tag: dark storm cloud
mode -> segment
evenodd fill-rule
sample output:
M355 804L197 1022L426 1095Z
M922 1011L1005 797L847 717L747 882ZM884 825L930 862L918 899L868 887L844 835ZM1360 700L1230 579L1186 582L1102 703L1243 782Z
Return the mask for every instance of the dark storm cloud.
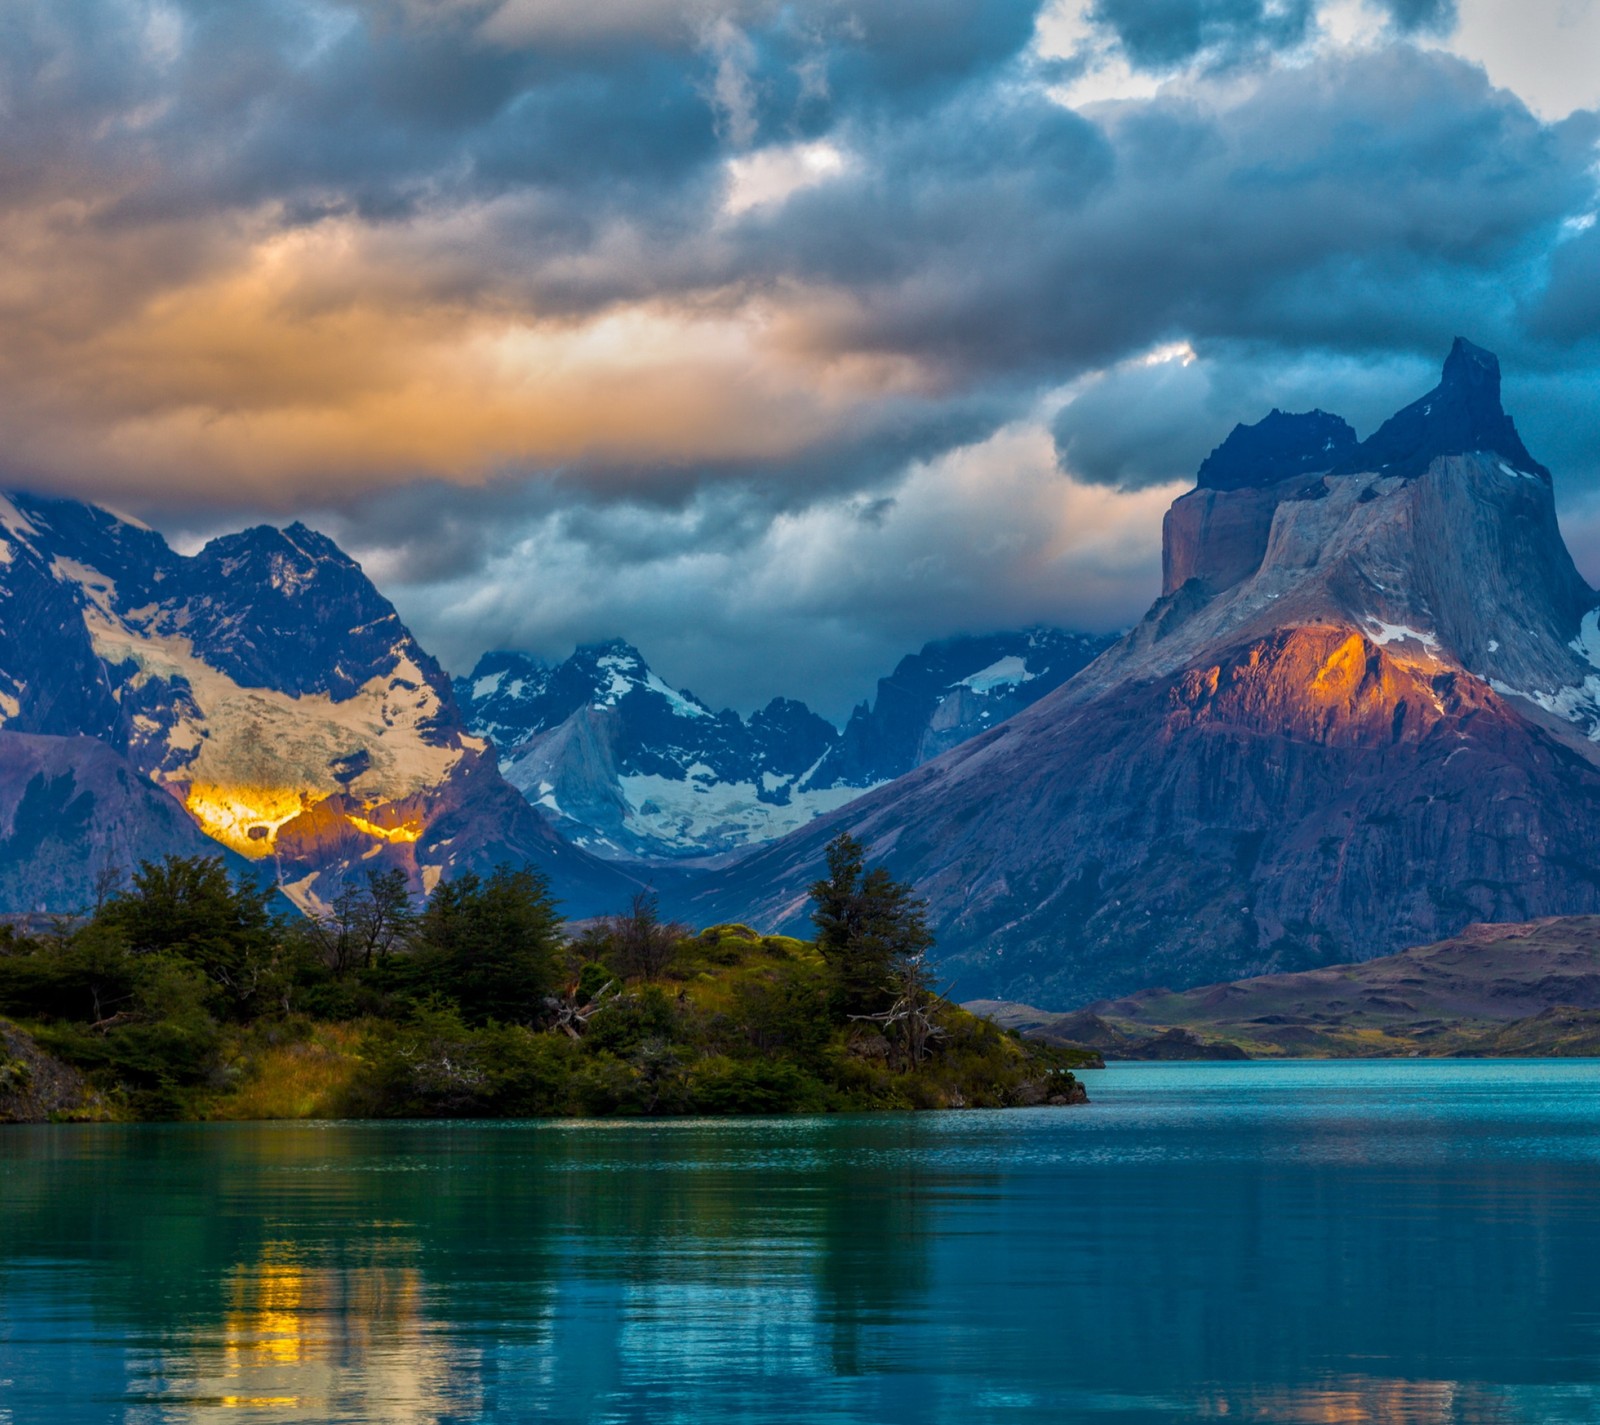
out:
M1380 0L1383 9L1387 11L1393 24L1403 33L1422 33L1443 34L1453 28L1457 21L1457 0Z
M1515 322L1504 298L1508 280L1529 289L1541 249L1594 188L1587 166L1596 130L1589 115L1552 129L1542 126L1511 96L1490 90L1481 72L1453 59L1398 47L1357 61L1327 60L1265 78L1247 100L1227 109L1205 109L1180 97L1153 100L1095 124L1027 102L996 103L977 115L966 97L936 112L914 135L894 134L867 176L798 195L770 225L762 251L783 250L794 268L851 286L860 299L850 325L827 340L921 353L967 366L1082 368L1170 336L1277 338L1335 348L1432 347L1462 325L1488 320L1508 337Z
M1206 51L1225 63L1256 53L1293 47L1305 40L1315 8L1312 0L1293 0L1274 5L1262 0L1098 0L1091 12L1092 19L1114 34L1133 66L1168 71Z
M1600 357L1593 115L1548 126L1473 65L1404 37L1447 35L1456 19L1449 0L1372 0L1383 43L1331 48L1314 0L1099 0L1082 8L1086 47L1061 59L1034 52L1038 0L262 0L23 0L0 8L0 477L110 497L191 529L259 511L311 514L366 558L457 667L484 644L524 640L554 654L582 636L629 635L708 697L801 691L843 707L906 647L941 633L1043 619L1108 627L1136 614L1150 591L1161 496L1240 420L1321 404L1366 429L1426 386L1456 332L1499 350L1521 428L1569 491L1600 487L1600 426L1589 399ZM1069 109L1052 89L1115 61L1172 81L1153 96ZM762 673L767 645L785 648L787 686ZM1144 361L1178 342L1196 359Z

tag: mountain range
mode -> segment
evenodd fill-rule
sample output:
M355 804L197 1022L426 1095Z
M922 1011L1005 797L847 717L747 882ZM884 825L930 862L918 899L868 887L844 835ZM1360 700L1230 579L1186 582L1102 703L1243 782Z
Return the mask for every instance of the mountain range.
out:
M1470 923L1600 911L1600 602L1576 571L1556 523L1551 474L1528 453L1503 407L1495 356L1458 339L1436 386L1361 441L1338 416L1277 413L1229 435L1164 519L1162 593L1142 620L1082 672L1017 715L701 883L678 909L696 920L742 917L767 927L798 924L825 841L846 829L927 897L945 972L960 995L1058 1004L1367 958L1442 938Z
M1046 629L946 640L905 658L840 730L792 699L743 718L669 686L628 643L589 644L554 666L514 651L491 654L454 686L351 558L304 525L242 530L185 557L140 523L85 504L18 494L0 501L0 911L73 910L103 894L108 875L145 856L210 852L275 883L303 909L325 908L352 878L393 865L424 893L446 878L508 861L541 867L574 918L611 910L651 882L683 919L801 930L826 841L845 829L926 897L946 974L963 997L1071 1004L1372 958L1448 937L1470 923L1600 913L1600 604L1575 569L1556 522L1551 473L1529 453L1501 402L1499 362L1458 339L1436 385L1363 440L1336 414L1275 412L1223 440L1163 521L1163 589L1143 620L1114 641Z
M274 880L302 909L326 906L350 877L394 865L424 892L446 877L507 862L536 864L550 873L570 907L579 913L611 908L639 885L633 876L566 843L499 774L492 748L466 728L445 676L358 567L328 539L300 525L255 528L213 540L193 557L180 556L150 528L91 505L17 494L0 501L0 909L72 911L103 892L104 878L138 860L168 854L216 854Z
M422 894L458 872L527 861L546 871L570 916L613 910L672 861L734 852L803 825L1061 684L1109 641L1044 629L935 643L905 660L841 731L797 702L778 698L746 720L668 687L625 642L588 645L557 666L517 653L493 653L454 686L356 564L329 539L299 524L227 534L186 558L139 522L87 504L17 493L0 501L0 913L75 910L90 903L140 858L220 853L234 869L271 879L301 909L325 909L352 878L398 866Z
M516 651L488 653L454 689L471 729L499 746L507 778L577 846L611 857L669 861L731 853L776 838L927 761L1044 696L1093 660L1112 640L1046 627L1017 632L954 638L928 644L879 681L875 701L857 706L842 732L795 700L777 698L745 720L731 710L716 712L690 692L674 690L652 671L638 650L620 640L584 646L557 666Z

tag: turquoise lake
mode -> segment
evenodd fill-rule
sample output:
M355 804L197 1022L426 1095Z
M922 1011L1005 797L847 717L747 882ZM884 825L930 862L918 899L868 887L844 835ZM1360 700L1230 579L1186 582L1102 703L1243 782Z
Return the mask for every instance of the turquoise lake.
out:
M13 1128L0 1131L0 1425L191 1421L969 1422L1044 1421L1566 1422L1600 1420L1600 1062L1384 1062L1349 1064L1121 1065L1085 1076L1094 1102L1085 1109L669 1123L369 1124Z

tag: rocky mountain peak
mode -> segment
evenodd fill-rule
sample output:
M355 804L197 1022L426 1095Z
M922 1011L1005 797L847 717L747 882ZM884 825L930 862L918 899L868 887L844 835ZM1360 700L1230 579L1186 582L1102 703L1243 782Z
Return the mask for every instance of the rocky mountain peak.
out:
M1301 414L1286 413L1275 407L1266 418L1253 425L1239 424L1200 466L1197 482L1200 489L1228 490L1271 485L1296 475L1325 472L1339 463L1358 444L1355 430L1340 417L1317 409Z
M1072 678L1003 723L864 796L842 811L709 877L679 913L779 927L803 915L804 890L830 836L847 829L925 896L945 975L972 995L1082 1003L1097 986L1203 983L1221 966L1248 966L1251 973L1351 959L1450 935L1469 922L1600 911L1600 605L1573 565L1560 533L1549 475L1529 459L1500 403L1498 364L1490 354L1458 341L1438 385L1330 471L1297 467L1287 438L1288 464L1246 460L1252 440L1295 435L1306 418L1280 417L1232 445L1205 483L1177 499L1166 517L1166 589L1137 627Z
M1498 358L1492 353L1457 336L1445 363L1438 386L1394 415L1336 466L1334 474L1377 473L1411 479L1419 477L1437 458L1481 452L1500 456L1517 472L1538 477L1549 485L1551 472L1531 456L1501 404L1501 376Z

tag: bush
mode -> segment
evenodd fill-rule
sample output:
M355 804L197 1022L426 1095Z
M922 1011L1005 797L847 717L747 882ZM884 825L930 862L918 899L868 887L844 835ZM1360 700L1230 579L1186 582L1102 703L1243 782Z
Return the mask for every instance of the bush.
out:
M701 1060L690 1075L688 1108L693 1112L712 1114L742 1113L768 1115L827 1111L830 1096L822 1083L789 1061L770 1059L736 1060L720 1056Z

